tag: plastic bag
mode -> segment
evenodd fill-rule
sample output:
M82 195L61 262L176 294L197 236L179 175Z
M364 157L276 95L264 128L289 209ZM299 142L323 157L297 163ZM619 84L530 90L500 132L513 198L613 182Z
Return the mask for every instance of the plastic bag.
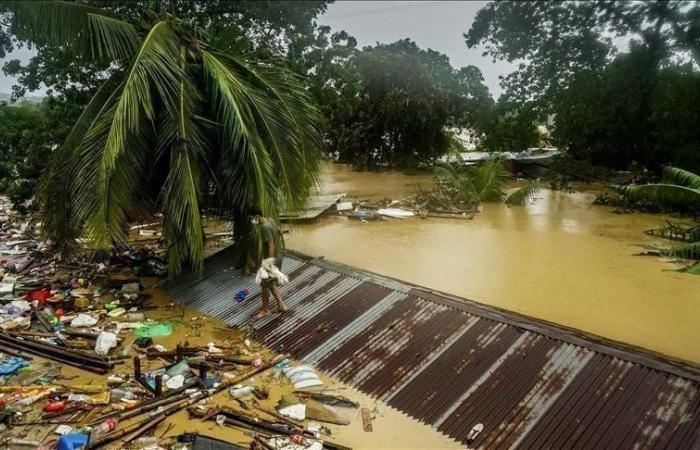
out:
M283 285L289 282L288 278L285 274L280 271L278 267L274 265L275 259L273 258L267 258L262 261L261 266L256 275L256 283L261 286L263 282L273 278L278 285Z
M80 314L70 322L71 327L87 327L95 325L98 321L98 320L89 315L85 314Z
M173 333L173 327L171 323L153 323L135 329L134 335L138 337L155 337L168 336Z
M116 347L117 343L117 337L114 333L106 332L101 332L97 338L95 346L95 352L100 355L107 355L110 349Z

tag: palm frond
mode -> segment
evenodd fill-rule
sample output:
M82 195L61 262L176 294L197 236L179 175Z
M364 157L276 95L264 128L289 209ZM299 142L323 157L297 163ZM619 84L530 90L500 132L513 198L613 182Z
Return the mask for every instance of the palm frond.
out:
M95 248L105 248L124 239L124 230L128 209L132 206L139 180L130 178L137 178L142 171L147 149L142 149L144 154L136 155L134 150L144 144L143 134L148 132L145 125L155 119L153 93L158 93L158 100L172 115L177 115L177 99L180 83L184 75L180 66L178 39L166 22L161 21L150 30L125 76L120 96L104 122L95 130L98 136L93 140L100 145L90 145L82 158L93 172L85 175L85 180L79 180L93 190L87 191L79 189L80 200L77 204L80 208L79 214L87 216L85 230ZM127 169L125 163L119 165L119 170L115 170L118 160L129 161L131 165ZM104 131L107 137L102 141Z
M164 230L168 251L169 275L174 276L180 273L185 262L189 262L195 270L202 273L204 261L204 235L201 219L200 202L202 186L200 178L200 163L204 158L206 144L205 139L196 120L196 109L201 97L196 87L190 81L189 75L181 79L178 101L177 115L168 114L164 122L164 126L159 136L159 147L170 148L169 169L163 190ZM186 52L184 47L181 51L181 67L186 70Z
M455 186L459 183L460 175L457 169L453 164L445 162L446 163L436 163L433 170L434 175L437 179L450 185Z
M683 269L683 272L695 275L700 275L700 262L693 264Z
M205 51L201 54L205 77L209 81L213 99L214 107L217 112L217 120L220 124L222 152L221 165L222 178L228 181L222 193L232 204L243 205L258 205L268 214L276 214L280 207L274 164L263 144L263 138L260 136L249 92L250 87L245 84L236 72L230 69L218 55Z
M661 251L663 255L673 257L688 259L700 260L700 241L699 241Z
M264 127L266 143L273 151L271 155L276 165L280 168L281 184L281 192L287 209L300 209L307 198L310 187L318 184L320 171L321 151L321 133L317 125L320 121L320 113L309 95L301 77L284 68L278 61L258 61L237 56L227 55L226 59L230 67L240 73L253 89L251 93L259 92L253 105Z
M224 96L214 93L222 98L227 98L237 103L236 115L242 118L249 117L254 126L249 129L241 142L258 147L267 154L262 158L269 161L275 173L274 195L279 204L274 204L263 198L253 201L272 205L266 211L274 216L282 203L286 209L299 209L307 198L310 187L317 183L320 170L320 134L317 127L318 113L299 79L284 68L269 61L262 62L216 53L207 53L204 57L205 71L211 75L215 74L228 83L230 92Z
M106 172L100 170L107 142L110 135L119 98L123 93L123 83L114 102L98 119L85 136L83 143L73 161L76 167L70 193L73 217L77 224L83 224L82 233L91 249L98 250L109 248L112 244L123 242L128 235L126 227L129 213L138 202L144 201L142 178L143 170L148 149L147 144L149 140L148 130L144 130L139 139L131 139L127 150L121 153L116 162L118 169Z
M700 189L700 176L689 171L674 167L669 166L663 169L663 181L667 184L673 184L694 189Z
M450 195L454 200L458 201L471 203L478 202L478 194L475 187L470 170L459 164L446 163L437 163L434 169L434 174L438 181L446 186L451 193Z
M528 200L532 199L541 189L541 184L536 180L530 180L528 184L518 189L509 195L505 200L506 204L511 205L515 205L524 206Z
M103 83L83 111L64 142L53 155L45 173L40 180L37 191L37 201L40 206L43 222L42 230L49 239L54 242L60 253L67 257L72 256L79 227L72 212L70 194L75 172L74 157L78 153L87 133L108 108L114 104L114 99L117 95L120 78L120 74L115 74Z
M696 208L700 207L700 189L696 189L688 187L672 184L647 184L649 185L629 186L625 186L621 188L621 192L630 199L634 201L649 201L668 206L686 208Z
M140 39L136 30L131 24L109 15L100 9L84 4L65 1L5 1L2 6L7 10L13 13L12 30L15 35L28 36L35 41L49 43L58 46L62 46L78 54L86 55L94 58L105 57L112 59L123 59L131 57L138 48Z
M479 201L500 201L505 195L505 180L507 173L502 160L498 158L494 158L476 167L471 170L471 178Z

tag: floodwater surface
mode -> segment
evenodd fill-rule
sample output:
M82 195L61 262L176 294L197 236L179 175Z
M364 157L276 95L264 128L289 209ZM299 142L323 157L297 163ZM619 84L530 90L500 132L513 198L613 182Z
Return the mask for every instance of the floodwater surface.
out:
M700 364L700 277L677 272L680 264L663 258L635 256L647 245L669 245L667 241L645 235L644 230L665 224L668 217L648 214L616 214L612 208L592 205L596 191L587 186L578 186L580 191L571 193L544 190L526 207L508 207L502 204L483 204L483 210L472 220L436 219L396 219L365 223L339 216L324 217L315 223L293 226L286 246L313 256L319 256L481 302L648 349L673 357ZM321 190L327 193L346 192L351 199L400 199L415 193L418 184L427 189L431 177L424 175L409 176L397 173L356 173L345 166L334 164L327 167Z

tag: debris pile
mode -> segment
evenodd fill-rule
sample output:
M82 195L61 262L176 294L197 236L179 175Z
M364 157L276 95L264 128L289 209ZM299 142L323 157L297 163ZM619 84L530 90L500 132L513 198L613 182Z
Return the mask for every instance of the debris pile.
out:
M0 397L0 448L53 449L63 450L109 448L161 449L246 448L265 449L346 449L329 440L330 429L320 423L348 424L359 406L350 400L318 391L325 386L311 366L295 367L287 355L273 355L247 338L241 331L225 329L226 337L218 342L190 343L188 338L210 339L201 335L201 316L187 318L180 306L157 299L147 285L166 272L167 264L158 245L119 248L99 262L76 261L65 265L50 254L39 236L39 225L13 213L3 201L0 219ZM244 447L199 434L172 432L168 418L176 414L189 417L191 422L241 429L250 437Z
M473 219L478 209L475 205L464 205L453 202L436 192L421 192L417 194L400 200L385 199L380 201L358 200L354 202L350 201L345 201L336 204L337 214L364 222L383 220L387 219L430 218Z

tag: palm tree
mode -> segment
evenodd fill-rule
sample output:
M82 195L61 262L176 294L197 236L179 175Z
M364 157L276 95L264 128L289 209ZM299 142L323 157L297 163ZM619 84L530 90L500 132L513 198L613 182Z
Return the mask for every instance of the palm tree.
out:
M504 201L509 205L525 205L527 201L538 193L541 185L535 180L530 180L528 184L506 196L506 182L509 175L503 158L494 157L480 165L475 166L453 163L441 163L435 167L435 175L439 185L447 186L452 201L460 202L470 207L477 207L481 202L498 201Z
M662 183L622 187L621 192L629 199L635 201L650 201L673 208L696 212L700 211L700 176L691 172L682 169L668 166L663 170ZM662 251L663 255L688 259L700 260L700 240ZM700 264L689 267L690 272L700 274Z
M61 45L81 55L97 59L108 58L117 69L96 92L60 149L56 151L37 193L46 233L66 255L82 237L92 249L106 249L127 239L129 218L142 211L163 212L170 273L178 274L187 263L199 271L203 267L204 239L201 212L205 210L242 217L248 206L256 204L274 218L282 205L293 209L302 205L320 170L318 115L300 79L275 60L220 52L208 45L205 31L191 28L172 14L144 11L138 23L132 23L102 10L82 4L59 1L3 2L12 15L12 29Z

